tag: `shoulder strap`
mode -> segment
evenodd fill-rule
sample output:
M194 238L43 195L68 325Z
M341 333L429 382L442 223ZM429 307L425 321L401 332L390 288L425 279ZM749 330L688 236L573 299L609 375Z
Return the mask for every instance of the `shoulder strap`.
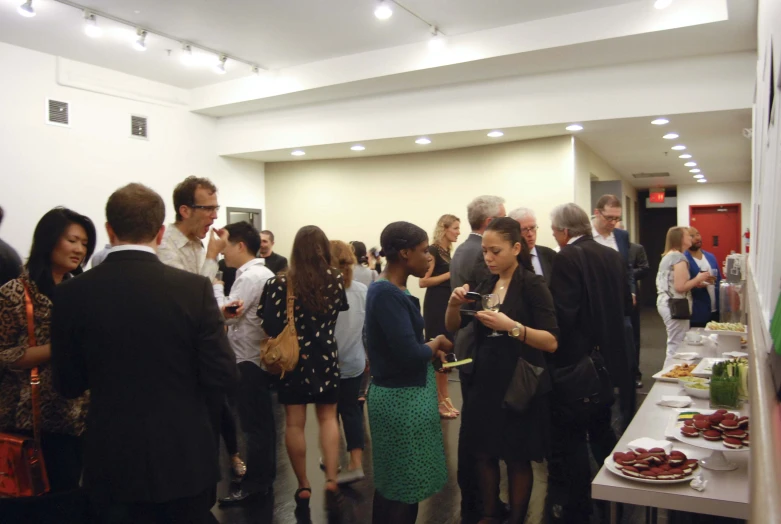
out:
M288 322L288 326L295 327L295 316L294 311L295 297L292 291L292 287L293 285L292 281L288 277L287 281L286 292L286 313Z
M40 449L40 425L41 413L39 399L39 393L40 381L38 367L33 367L30 372L31 396L33 411L33 422L34 440L36 449ZM30 292L27 283L23 283L28 335L28 347L32 347L37 345L34 329L34 310Z

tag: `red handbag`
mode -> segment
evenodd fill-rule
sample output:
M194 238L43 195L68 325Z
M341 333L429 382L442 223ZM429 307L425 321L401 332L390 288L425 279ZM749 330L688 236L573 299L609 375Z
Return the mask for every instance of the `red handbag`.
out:
M50 491L50 487L40 443L40 420L41 414L39 400L39 391L40 381L37 367L30 370L31 397L33 408L33 438L7 433L0 433L0 496L13 497L25 497L41 495ZM25 283L25 300L29 347L35 346L33 306L28 287Z

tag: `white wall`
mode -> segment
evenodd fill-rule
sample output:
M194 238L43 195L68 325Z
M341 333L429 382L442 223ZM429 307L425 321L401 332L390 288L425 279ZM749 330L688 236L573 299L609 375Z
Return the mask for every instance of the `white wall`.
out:
M677 187L677 216L679 225L688 225L690 221L689 205L698 205L741 204L741 233L751 226L751 182L738 182L738 183L704 184L695 184L681 185Z
M171 199L173 187L188 175L207 176L219 187L219 199L222 206L265 208L264 168L262 163L218 157L215 145L216 119L194 114L185 109L134 101L56 84L56 57L22 48L0 43L0 70L4 71L0 89L0 110L5 122L0 148L0 170L2 181L0 204L5 210L5 218L0 228L0 236L18 250L24 259L28 254L33 230L40 217L53 206L66 206L92 218L99 230L99 245L106 242L104 206L108 196L117 188L129 182L140 182L148 185L163 195L170 221L174 215ZM71 128L65 128L45 124L45 102L47 97L70 102ZM149 117L149 141L130 138L130 114ZM95 77L111 73L95 67ZM225 222L225 212L221 210L219 222Z
M417 224L431 234L438 218L446 212L461 217L462 242L470 230L465 207L475 197L485 194L495 194L506 198L508 211L520 206L532 207L536 212L539 228L538 240L541 245L555 246L550 229L549 212L556 205L574 200L574 189L570 136L426 153L352 159L273 163L266 164L266 195L270 228L275 232L278 253L288 256L297 230L304 225L313 224L320 226L331 239L362 240L369 247L378 246L381 230L392 221L404 220ZM422 297L415 278L410 281L410 290Z

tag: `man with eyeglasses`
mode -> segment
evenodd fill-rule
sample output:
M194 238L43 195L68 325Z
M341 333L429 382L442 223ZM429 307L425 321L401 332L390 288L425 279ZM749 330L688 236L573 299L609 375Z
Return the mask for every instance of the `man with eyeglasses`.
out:
M556 252L550 248L536 244L538 227L535 212L528 208L520 207L510 212L508 216L519 222L523 238L525 239L530 251L533 267L536 274L544 277L547 282L550 283L550 277Z
M216 230L211 228L218 215L219 207L217 197L217 188L209 179L190 176L175 187L173 194L174 208L176 212L176 221L166 229L158 253L159 259L167 265L205 276L214 281L218 269L217 257L225 249L229 234L225 229ZM205 250L201 241L208 235L210 236Z

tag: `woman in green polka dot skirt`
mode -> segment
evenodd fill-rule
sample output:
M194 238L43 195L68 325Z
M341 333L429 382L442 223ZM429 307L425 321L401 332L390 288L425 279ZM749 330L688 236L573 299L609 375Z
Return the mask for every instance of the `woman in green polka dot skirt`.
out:
M440 491L447 481L447 469L437 403L436 384L432 359L444 360L444 351L452 351L452 343L442 335L424 344L424 323L418 299L410 295L406 287L408 276L424 277L429 265L428 240L425 230L406 222L396 222L387 226L381 236L382 249L388 263L382 278L371 285L367 297L365 327L367 349L372 366L372 381L367 400L372 441L375 491L372 524L412 524L416 520L419 502Z

